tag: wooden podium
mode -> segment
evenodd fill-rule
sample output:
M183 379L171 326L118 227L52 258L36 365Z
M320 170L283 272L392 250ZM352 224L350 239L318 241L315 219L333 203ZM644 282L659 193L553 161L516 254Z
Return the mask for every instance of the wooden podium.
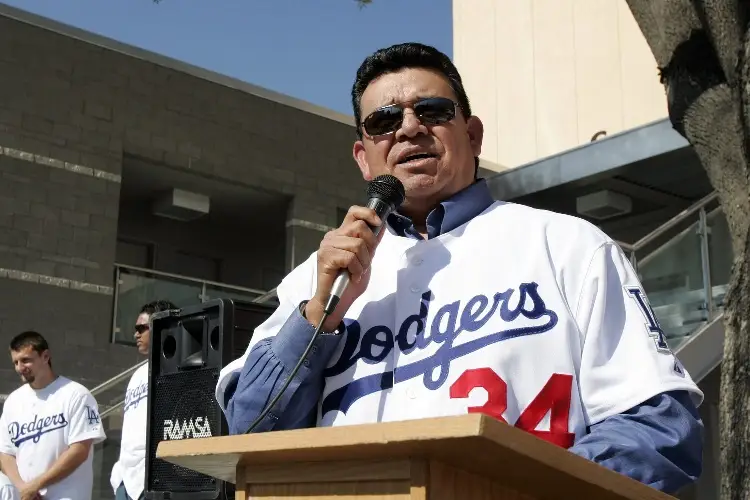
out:
M237 485L236 500L256 499L271 500L291 499L302 500L402 500L530 500L534 499L637 500L666 500L672 497L611 471L518 429L482 414L470 414L462 416L404 421L399 422L273 432L245 435L159 442L156 457Z

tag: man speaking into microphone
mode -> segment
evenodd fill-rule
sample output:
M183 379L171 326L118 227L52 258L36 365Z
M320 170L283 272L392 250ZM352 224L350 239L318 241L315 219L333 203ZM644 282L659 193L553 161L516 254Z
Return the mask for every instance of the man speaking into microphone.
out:
M582 219L493 200L484 181L476 178L484 128L479 118L473 115L459 74L448 57L431 47L409 42L379 50L363 61L351 91L357 134L352 152L365 180L397 178L405 193L404 203L392 196L393 212L355 206L349 210L341 226L325 235L317 252L290 273L277 288L280 306L257 330L244 356L224 367L215 393L234 434L319 426L349 425L482 412L658 489L672 493L701 475L702 429L696 408L704 396L669 348L633 268L614 241Z

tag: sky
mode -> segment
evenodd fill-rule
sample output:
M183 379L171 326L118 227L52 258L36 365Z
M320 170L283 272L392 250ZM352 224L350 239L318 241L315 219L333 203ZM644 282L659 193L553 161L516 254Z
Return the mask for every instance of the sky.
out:
M377 0L361 9L354 0L163 0L157 5L151 0L0 0L6 4L129 44L351 115L349 95L356 70L364 58L378 48L406 41L416 41L434 46L452 57L452 23L451 0Z

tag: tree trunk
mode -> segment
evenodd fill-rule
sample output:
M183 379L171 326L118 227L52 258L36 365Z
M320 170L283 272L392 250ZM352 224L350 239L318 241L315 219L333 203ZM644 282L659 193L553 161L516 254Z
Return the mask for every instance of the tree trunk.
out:
M746 253L735 261L724 314L725 332L724 356L722 363L720 402L721 498L729 500L747 500L750 496L750 259ZM750 241L746 241L745 248L749 248ZM750 239L750 231L746 235Z
M687 139L694 148L718 196L730 230L735 259L724 310L725 340L720 397L721 498L727 500L746 500L750 498L750 251L750 166L748 162L748 149L750 134L750 51L747 0L626 0L656 59L666 89L669 117L673 127Z

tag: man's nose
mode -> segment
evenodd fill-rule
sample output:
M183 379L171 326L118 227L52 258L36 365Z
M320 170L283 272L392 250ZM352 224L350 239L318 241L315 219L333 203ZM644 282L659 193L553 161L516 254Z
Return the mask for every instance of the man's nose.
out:
M420 134L427 134L427 127L421 122L412 109L405 109L401 126L396 133L397 137L414 137Z

